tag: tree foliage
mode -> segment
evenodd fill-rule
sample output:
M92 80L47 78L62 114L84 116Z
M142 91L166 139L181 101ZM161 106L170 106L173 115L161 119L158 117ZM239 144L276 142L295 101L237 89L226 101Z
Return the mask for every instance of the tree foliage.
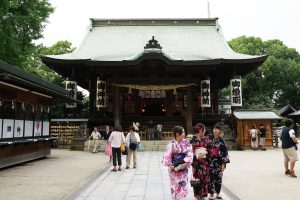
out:
M42 38L42 31L44 27L48 17L54 10L50 3L46 0L0 0L0 59L5 61L11 64L18 66L30 55L35 46L32 41Z
M49 68L41 61L41 57L45 56L46 55L56 55L68 53L70 53L76 48L72 48L72 44L70 42L66 41L59 41L53 45L49 47L46 47L42 45L41 44L36 46L31 53L31 55L27 57L25 61L20 64L22 65L25 70L42 78L57 85L63 86L63 80L61 76Z
M243 36L230 40L229 44L234 51L241 53L253 55L260 55L267 54L269 56L265 63L256 70L244 77L242 81L243 94L244 102L244 106L248 108L272 108L288 104L300 109L300 56L296 49L290 48L283 44L283 42L279 40L274 40L262 41L262 39L257 37L250 37ZM221 95L228 95L228 89L221 91Z

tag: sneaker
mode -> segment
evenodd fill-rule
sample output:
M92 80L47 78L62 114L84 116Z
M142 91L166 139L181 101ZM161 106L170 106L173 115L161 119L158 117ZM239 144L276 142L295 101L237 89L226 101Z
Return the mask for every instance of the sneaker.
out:
M126 165L126 169L129 169L128 165L127 167Z
M290 177L297 178L297 177L294 172L290 172L289 175Z
M290 170L286 170L285 173L285 175L289 175L290 174Z

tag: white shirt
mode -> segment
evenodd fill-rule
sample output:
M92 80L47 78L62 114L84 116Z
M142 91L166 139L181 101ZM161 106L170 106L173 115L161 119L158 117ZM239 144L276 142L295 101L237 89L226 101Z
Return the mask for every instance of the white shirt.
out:
M129 132L126 137L126 143L129 148L130 142L130 137L131 133ZM134 132L135 137L138 143L140 142L140 137L138 133Z
M125 142L125 138L123 132L115 131L113 131L110 136L109 138L109 142L111 142L111 146L115 148L120 148L121 143Z
M295 137L295 131L292 129L290 129L289 134L291 138Z
M94 138L92 139L95 140L99 140L101 138L101 134L97 131L96 132L94 131L92 132L90 137Z
M257 136L257 130L255 129L251 129L250 132L251 137L254 138Z

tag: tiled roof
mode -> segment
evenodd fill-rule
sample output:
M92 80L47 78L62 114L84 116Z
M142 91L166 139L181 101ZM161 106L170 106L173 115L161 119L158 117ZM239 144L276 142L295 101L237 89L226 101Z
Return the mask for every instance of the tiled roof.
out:
M274 113L275 112L267 111L259 111L255 110L255 111L248 110L244 110L242 111L236 111L234 112L234 116L238 119L243 119L241 120L248 119L279 119L281 118Z
M249 60L266 56L263 55L259 56L254 56L237 53L230 48L223 35L221 27L217 24L217 17L210 19L162 19L108 20L91 19L92 25L88 34L83 43L73 52L69 54L57 55L48 55L46 58L62 60L80 60L103 61L130 61L135 60L142 56L146 52L144 48L153 35L162 48L159 53L170 60L195 61L202 61L223 59L226 60Z
M39 88L44 90L45 94L49 93L46 90L57 93L60 95L66 96L67 98L67 91L63 88L54 84L44 80L36 76L26 72L18 68L0 60L0 72L3 72L13 76L32 85L34 85Z

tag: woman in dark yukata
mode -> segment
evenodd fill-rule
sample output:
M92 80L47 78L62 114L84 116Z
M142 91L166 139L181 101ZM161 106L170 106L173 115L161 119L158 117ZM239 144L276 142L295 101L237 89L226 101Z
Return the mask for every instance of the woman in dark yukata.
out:
M209 184L210 181L209 170L210 157L206 154L197 154L197 150L202 149L208 153L209 153L211 147L209 137L204 135L205 131L205 125L201 124L202 123L197 123L194 128L195 135L192 138L190 142L193 148L193 150L194 156L192 165L193 175L193 179L196 179L200 181L200 185L196 187L193 187L195 199L200 200L201 200L208 196Z
M222 183L223 173L225 169L226 165L226 164L230 162L226 145L224 141L220 136L220 133L222 129L222 125L220 123L216 123L213 129L213 133L210 137L210 141L212 146L210 153L210 178L209 191L210 195L209 200L214 199L214 193L218 194L217 195L216 198L218 199L222 199L222 197L220 194Z

